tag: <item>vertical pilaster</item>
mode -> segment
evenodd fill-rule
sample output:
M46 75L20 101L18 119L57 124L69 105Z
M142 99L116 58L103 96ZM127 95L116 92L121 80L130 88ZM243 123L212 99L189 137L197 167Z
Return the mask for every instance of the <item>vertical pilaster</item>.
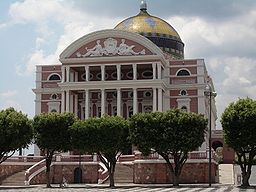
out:
M70 112L70 92L68 89L66 92L66 112Z
M162 70L161 63L158 63L157 65L158 79L162 79Z
M102 117L105 113L105 89L101 89L101 115Z
M137 64L133 63L133 80L136 80L137 78Z
M101 81L105 81L105 65L101 65Z
M153 80L157 79L156 78L156 63L152 63L152 67L153 71L152 69L153 75Z
M153 112L157 111L157 92L156 88L153 88Z
M117 115L120 116L121 116L121 90L119 87L117 90Z
M89 66L85 66L85 71L86 77L86 81L89 81L89 74L90 76Z
M158 111L162 112L163 110L163 100L162 96L163 96L162 92L162 88L158 88Z
M62 73L62 81L60 82L64 83L65 81L65 67L63 66L61 67Z
M121 80L121 65L119 64L116 65L117 71L117 80Z
M138 111L138 104L137 93L137 89L135 88L133 88L133 114L136 114Z
M89 117L89 91L87 88L85 91L85 119L88 119Z
M78 96L79 95L75 94L74 99L74 113L77 118L78 112Z
M61 113L64 113L65 111L65 91L62 91L61 96Z
M68 65L66 68L66 81L69 82L70 82L70 67Z

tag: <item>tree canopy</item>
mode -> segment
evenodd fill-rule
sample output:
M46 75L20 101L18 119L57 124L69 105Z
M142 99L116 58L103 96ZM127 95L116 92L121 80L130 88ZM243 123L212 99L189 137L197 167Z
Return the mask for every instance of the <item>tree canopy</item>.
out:
M93 153L97 153L99 157L102 162L106 167L108 169L110 181L110 186L113 187L114 185L114 175L116 162L120 155L131 145L128 139L129 134L128 123L124 118L116 116L106 116L99 118L90 118L86 120L82 121L82 120L76 122L72 127L72 143L75 149L79 150L83 152Z
M140 113L135 115L130 118L130 133L132 141L138 148L142 153L147 155L151 152L156 152L163 157L166 161L172 176L173 176L173 184L178 187L179 184L179 177L181 173L182 168L186 161L188 156L188 152L195 150L204 142L204 135L207 124L207 120L201 115L193 113L183 112L177 109L172 109L166 112ZM171 154L174 160L174 165L172 165L169 158Z
M64 152L70 149L71 149L70 134L70 127L75 121L75 119L74 114L70 113L43 113L34 117L33 126L35 130L35 142L39 147L45 154L46 158L46 163L47 183L47 187L50 187L50 167L55 150L56 151L62 151Z
M256 101L249 98L244 99L240 99L236 102L231 103L225 110L221 118L222 127L223 127L225 135L225 141L230 147L234 149L237 155L239 164L242 172L242 186L249 186L249 180L251 173L252 162L256 154Z
M26 147L30 144L33 137L33 130L31 124L31 122L26 115L21 112L17 112L14 108L8 108L8 109L0 111L0 164L4 161L9 157L14 154L15 150Z

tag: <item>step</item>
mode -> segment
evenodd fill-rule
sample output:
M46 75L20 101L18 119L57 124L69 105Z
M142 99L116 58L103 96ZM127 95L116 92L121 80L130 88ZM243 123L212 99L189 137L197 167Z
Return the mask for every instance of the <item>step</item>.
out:
M115 183L133 183L133 169L131 165L116 164L114 178ZM104 182L106 184L110 183L109 182L109 179Z
M2 185L7 186L22 186L24 185L25 177L25 170L22 171L17 173L16 173L8 177L4 180L2 181Z

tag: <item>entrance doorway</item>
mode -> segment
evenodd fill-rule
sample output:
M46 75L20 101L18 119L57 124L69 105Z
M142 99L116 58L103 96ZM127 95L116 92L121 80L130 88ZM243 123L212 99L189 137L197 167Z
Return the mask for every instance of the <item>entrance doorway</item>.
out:
M74 182L75 184L82 183L82 169L78 167L76 169L75 167L74 174Z

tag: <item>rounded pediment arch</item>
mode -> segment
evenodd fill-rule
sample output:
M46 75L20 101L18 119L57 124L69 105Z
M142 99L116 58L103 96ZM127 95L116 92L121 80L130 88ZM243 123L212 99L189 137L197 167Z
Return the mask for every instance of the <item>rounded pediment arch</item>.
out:
M94 32L86 35L80 38L69 45L60 55L60 60L70 58L79 58L103 56L119 56L126 55L124 56L131 55L156 55L164 57L162 50L149 40L141 35L135 33L129 32L113 29L109 29L107 30L103 30Z

